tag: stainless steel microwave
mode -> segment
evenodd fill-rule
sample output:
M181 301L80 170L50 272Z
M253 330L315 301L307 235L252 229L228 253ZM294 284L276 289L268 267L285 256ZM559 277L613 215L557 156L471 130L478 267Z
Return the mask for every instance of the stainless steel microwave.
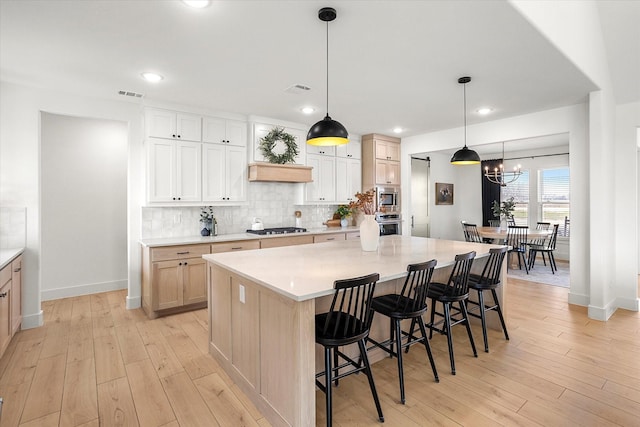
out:
M377 203L377 211L398 211L400 207L399 193L397 188L387 187L377 187L376 191L377 195L376 199Z

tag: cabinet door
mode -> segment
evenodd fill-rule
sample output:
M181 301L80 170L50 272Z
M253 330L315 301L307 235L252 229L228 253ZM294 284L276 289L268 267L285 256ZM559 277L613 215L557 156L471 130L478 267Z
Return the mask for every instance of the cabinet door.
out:
M400 185L400 163L395 161L376 160L376 184L385 185Z
M336 151L334 146L319 146L307 145L306 149L307 153L308 154L312 154L328 156L335 156Z
M335 201L336 193L335 176L336 158L319 155L307 155L307 165L312 167L312 182L306 184L306 201L316 201L327 202Z
M242 201L246 200L247 172L246 147L229 145L231 146L226 147L226 170L225 179L227 184L226 187L226 197L228 201Z
M204 142L211 143L225 143L226 137L226 128L225 130L226 122L224 119L211 117L204 117L203 122L203 133L202 137Z
M150 137L161 138L174 139L177 137L176 122L176 114L173 112L165 110L147 109L145 111L145 121L146 135Z
M8 345L12 335L10 310L11 296L11 283L10 281L0 288L0 356L4 351Z
M193 141L200 142L202 138L202 131L201 116L182 113L176 113L176 125L177 139L188 141Z
M361 191L361 161L348 158L342 158L336 157L336 201L341 202L348 202L356 200L355 194Z
M21 286L22 282L21 278L22 262L22 256L20 256L14 260L11 265L12 276L11 297L11 323L12 335L16 333L19 329L21 324L22 318L21 295Z
M347 201L355 201L356 199L355 194L359 192L363 191L362 186L362 169L361 160L357 159L349 159L348 180L348 185L349 187Z
M358 139L350 139L347 144L341 145L336 147L336 156L346 158L361 159L361 141Z
M226 146L221 144L203 144L203 201L208 202L218 202L223 200L226 196L225 192L226 180L226 173L225 169L226 165Z
M182 265L184 261L180 260L157 262L153 263L152 284L152 309L155 311L169 308L178 307L183 305L183 290L182 285L183 281L182 274L183 274Z
M378 140L375 140L376 156L377 159L400 161L400 144L397 143Z
M183 291L183 304L185 305L207 301L206 276L206 261L201 258L191 258L183 261L182 269Z
M175 157L175 142L171 141L153 140L147 141L147 200L150 202L167 202L175 200L175 166L176 162Z
M202 143L178 142L176 144L176 196L179 201L201 201L202 197L201 186L201 155Z
M230 145L240 146L245 147L247 146L247 123L239 121L227 120L225 126L226 139Z

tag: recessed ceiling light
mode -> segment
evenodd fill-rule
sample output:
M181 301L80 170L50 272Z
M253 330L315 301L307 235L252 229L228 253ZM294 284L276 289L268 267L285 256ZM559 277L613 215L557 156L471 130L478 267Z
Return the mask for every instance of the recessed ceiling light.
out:
M207 7L210 3L210 1L208 0L182 0L186 5L195 8L203 8Z
M402 133L403 131L404 130L400 127L395 127L393 130L394 133Z
M304 107L300 110L305 114L311 114L316 110L312 107Z
M164 77L156 73L150 72L143 72L141 75L146 81L154 83L161 81Z
M475 111L479 114L482 115L486 115L492 112L493 110L493 109L488 107L484 107L477 110Z

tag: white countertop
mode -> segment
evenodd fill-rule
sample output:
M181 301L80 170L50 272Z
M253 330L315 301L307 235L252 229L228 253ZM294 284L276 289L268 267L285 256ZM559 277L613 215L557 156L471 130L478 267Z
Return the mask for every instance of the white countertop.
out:
M24 252L24 248L13 248L9 249L0 249L0 269L1 269L8 265L11 261Z
M326 227L311 229L301 233L293 233L273 235L261 235L250 233L227 234L215 236L199 236L177 237L141 239L139 242L144 246L150 247L167 246L190 244L197 244L216 243L236 241L275 238L287 237L305 235L312 235L359 231L359 227L353 226L347 227Z
M436 268L442 268L453 264L455 255L476 250L476 258L488 256L490 249L500 245L493 245L395 235L381 236L377 252L365 252L361 250L360 241L356 239L308 245L291 246L253 251L210 254L202 256L208 261L221 266L237 274L294 300L301 301L332 294L334 280L356 277L374 273L380 273L380 281L390 280L404 276L408 264L437 259L438 263Z

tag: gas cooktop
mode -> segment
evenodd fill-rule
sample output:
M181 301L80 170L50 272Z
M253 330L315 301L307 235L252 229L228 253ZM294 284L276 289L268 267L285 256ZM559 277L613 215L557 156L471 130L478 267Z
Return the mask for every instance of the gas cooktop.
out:
M262 235L287 234L294 233L298 233L307 232L306 228L288 227L283 227L279 228L266 228L262 230L246 230L247 233Z

